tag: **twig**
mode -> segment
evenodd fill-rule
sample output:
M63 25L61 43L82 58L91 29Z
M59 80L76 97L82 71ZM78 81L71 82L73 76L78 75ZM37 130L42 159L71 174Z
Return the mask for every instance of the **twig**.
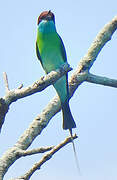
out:
M6 73L7 72L3 72L3 77L5 85L6 91L7 93L10 89L9 88L8 77Z

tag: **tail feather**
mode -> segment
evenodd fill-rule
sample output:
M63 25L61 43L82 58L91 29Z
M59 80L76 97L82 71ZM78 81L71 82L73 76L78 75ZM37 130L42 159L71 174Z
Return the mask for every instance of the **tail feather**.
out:
M79 167L79 162L76 150L74 142L72 133L72 129L69 129L70 134L71 136L71 140L72 142L74 155L75 159L76 165L79 175L81 175L80 166Z
M62 107L63 119L63 129L71 129L76 127L76 124L74 120L70 110L69 103L67 100L63 105L62 103Z

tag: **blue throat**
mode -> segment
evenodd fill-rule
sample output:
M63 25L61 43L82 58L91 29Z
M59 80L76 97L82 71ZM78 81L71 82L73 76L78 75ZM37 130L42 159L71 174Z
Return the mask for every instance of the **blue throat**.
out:
M44 33L51 33L56 32L56 28L54 22L52 21L43 20L39 23L38 28L39 32Z

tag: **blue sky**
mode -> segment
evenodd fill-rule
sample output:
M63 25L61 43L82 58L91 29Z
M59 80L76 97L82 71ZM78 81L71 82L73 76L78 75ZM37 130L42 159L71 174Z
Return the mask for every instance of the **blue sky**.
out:
M13 0L9 1L4 0L0 4L0 87L0 96L4 96L5 91L2 74L5 71L8 75L10 88L17 88L22 82L26 87L45 74L37 60L35 49L37 22L38 15L45 10L52 10L55 14L57 31L61 36L65 45L69 64L75 70L81 57L86 53L91 43L101 28L117 14L117 4L116 0L107 1L103 0L94 1L92 0L86 1L76 0L72 1L62 0L57 1L51 0L40 1L36 0L32 1L23 0L17 1ZM117 137L117 122L116 118L117 96L117 91L115 88L107 87L91 84L84 82L78 89L70 102L71 109L78 127L74 131L79 135L79 140L75 140L82 176L78 176L71 143L56 154L53 159L44 164L39 172L37 172L32 176L31 180L38 180L39 178L44 180L65 179L69 180L73 179L86 180L117 180L117 145L116 141ZM55 94L55 89L51 86L42 92L20 100L12 104L6 118L0 137L1 146L0 151L0 155L13 145L28 126L31 121L38 115ZM108 42L99 55L91 70L92 73L117 79L117 49L117 31L113 36L112 40ZM62 114L58 113L51 121L46 129L42 132L41 136L36 139L30 148L57 144L65 138L68 134L68 132L62 130ZM21 175L40 159L42 155L35 155L31 157L26 157L19 160L10 168L4 179L6 180Z

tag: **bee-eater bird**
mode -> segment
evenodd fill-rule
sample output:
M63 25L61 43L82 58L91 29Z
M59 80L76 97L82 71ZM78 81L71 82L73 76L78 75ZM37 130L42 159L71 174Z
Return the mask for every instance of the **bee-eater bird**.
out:
M60 66L66 62L67 62L67 60L65 48L62 40L58 33L57 34L55 23L55 18L54 14L50 11L45 11L41 13L38 19L37 25L38 25L37 33L36 50L37 56L40 61L42 66L46 73L48 73L59 68L60 68ZM53 84L53 85L57 92L61 102L62 111L63 115L63 129L69 129L72 136L72 128L75 128L76 126L75 122L71 113L69 105L69 98L68 79L68 72L67 74L63 76Z
M38 18L37 26L38 25L37 33L36 50L37 56L40 61L42 66L46 73L48 73L59 68L60 68L60 66L66 62L67 62L67 58L65 48L62 40L58 33L57 34L55 23L55 18L54 14L50 11L43 11ZM72 128L75 128L76 126L75 122L71 113L69 105L69 96L68 77L68 72L67 74L63 76L53 84L53 85L57 92L61 102L62 111L63 115L63 129L69 129L73 146L74 153L77 167L80 174L80 170L77 156L74 143L72 137Z

